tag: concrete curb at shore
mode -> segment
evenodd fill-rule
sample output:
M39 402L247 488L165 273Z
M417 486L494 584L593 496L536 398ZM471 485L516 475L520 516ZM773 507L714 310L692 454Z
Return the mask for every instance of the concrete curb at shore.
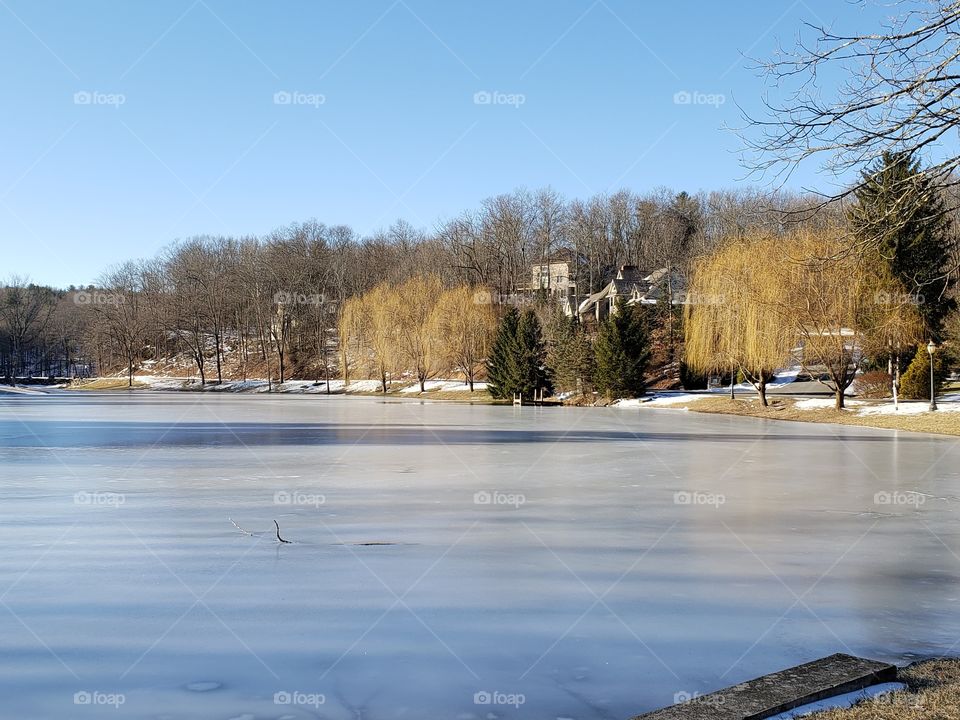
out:
M762 720L803 705L882 683L896 681L898 669L893 665L844 654L835 654L818 660L763 676L707 695L697 696L678 704L637 716L631 720Z

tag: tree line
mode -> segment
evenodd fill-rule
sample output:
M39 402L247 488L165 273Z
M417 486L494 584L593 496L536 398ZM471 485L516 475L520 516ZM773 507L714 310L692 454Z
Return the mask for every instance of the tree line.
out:
M531 286L531 266L566 248L577 258L578 294L599 290L620 265L683 268L726 235L752 227L778 228L789 214L814 205L815 199L785 192L772 197L754 190L720 191L690 195L661 189L641 196L627 191L585 199L566 200L550 188L535 191L519 190L487 199L475 210L467 211L428 230L401 221L364 237L346 225L329 225L313 220L283 227L263 237L200 236L176 242L152 258L127 261L104 271L93 285L60 289L37 286L22 278L11 278L0 291L0 369L5 377L33 374L80 375L125 371L131 379L140 364L178 355L188 355L202 381L257 376L283 381L292 376L324 380L341 373L337 340L340 312L347 302L383 283L397 285L424 273L436 276L445 287L483 287L495 298L509 297Z
M890 395L899 396L903 361L912 359L907 395L929 396L927 342L956 341L956 297L957 241L944 208L944 195L912 154L888 151L864 173L844 214L822 228L796 228L779 236L761 230L729 239L695 263L685 315L687 361L698 370L743 378L755 387L760 401L766 406L766 386L788 357L834 392L836 408L843 408L845 392L864 369L885 375ZM940 354L957 352L948 345ZM946 367L941 361L941 380Z
M497 322L510 312L498 300L532 303L543 345L537 389L637 394L645 383L625 363L635 362L699 384L703 373L733 372L760 387L801 336L811 359L838 323L847 331L876 326L868 342L884 342L892 375L915 348L918 322L939 338L951 308L950 268L957 265L953 217L942 205L949 190L924 183L912 156L891 155L863 174L855 203L821 206L815 197L752 191L677 194L662 190L642 196L626 192L567 202L549 189L500 195L428 232L402 222L363 238L350 228L311 221L283 227L265 237L197 237L174 243L152 259L126 262L106 271L93 286L65 290L37 287L17 278L0 291L0 360L4 375L126 373L130 384L139 367L177 356L188 357L201 381L262 377L281 382L293 377L328 382L335 377L375 377L385 389L391 379L410 378L421 384L441 373L460 372L468 384L491 371L489 354L498 350ZM692 281L686 315L670 304L615 313L612 321L589 327L556 312L549 288L534 290L533 267L562 249L572 258L579 297L602 288L620 264L675 270ZM858 277L864 254L848 254L850 231L876 236L907 189L928 200L908 223L899 214L875 253L866 296L898 298L895 319L851 301L845 310L808 295L816 287L826 296ZM840 352L838 362L821 354L816 364L836 386L849 384L861 365ZM493 387L530 389L529 382L492 382ZM806 320L790 308L811 308ZM868 338L856 336L854 346L865 348ZM527 312L516 314L519 329Z

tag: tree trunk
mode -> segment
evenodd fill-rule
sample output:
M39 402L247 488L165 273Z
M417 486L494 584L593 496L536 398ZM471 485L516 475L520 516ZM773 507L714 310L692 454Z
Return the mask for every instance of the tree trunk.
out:
M898 409L899 401L900 377L900 348L898 342L897 350L893 364L892 377L892 392L895 409Z
M844 389L838 386L837 390L835 392L835 409L839 411L844 409L845 403Z
M757 388L758 396L763 407L768 407L767 392L767 382L765 377L761 376L757 384Z
M217 380L218 384L222 384L222 373L221 350L221 334L218 329L214 334L216 354L216 360Z

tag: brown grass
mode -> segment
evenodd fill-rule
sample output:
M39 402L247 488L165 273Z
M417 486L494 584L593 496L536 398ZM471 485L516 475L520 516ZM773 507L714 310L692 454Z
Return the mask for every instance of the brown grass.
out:
M918 663L900 671L898 678L909 686L907 690L864 701L850 708L823 711L807 716L814 720L960 720L960 660L932 660Z
M960 435L960 413L925 413L917 415L879 415L859 416L856 409L837 411L831 408L797 409L795 399L772 396L769 407L764 408L754 398L733 400L719 397L706 397L686 403L668 406L672 408L686 408L695 412L738 415L781 420L820 423L829 423L952 435Z

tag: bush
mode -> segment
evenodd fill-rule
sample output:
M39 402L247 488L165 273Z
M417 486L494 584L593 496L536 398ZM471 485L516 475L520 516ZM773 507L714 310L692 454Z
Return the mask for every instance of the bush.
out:
M920 345L913 360L901 379L900 393L903 398L924 400L930 398L930 363L929 354L925 345ZM940 390L947 375L946 365L943 352L938 351L934 355L934 370L936 389Z
M877 370L872 370L857 377L854 383L854 391L858 396L863 398L878 399L891 397L892 376L888 372Z
M680 367L680 378L682 386L685 390L703 390L708 388L708 378L706 374L700 373L693 370L685 362L681 362Z

